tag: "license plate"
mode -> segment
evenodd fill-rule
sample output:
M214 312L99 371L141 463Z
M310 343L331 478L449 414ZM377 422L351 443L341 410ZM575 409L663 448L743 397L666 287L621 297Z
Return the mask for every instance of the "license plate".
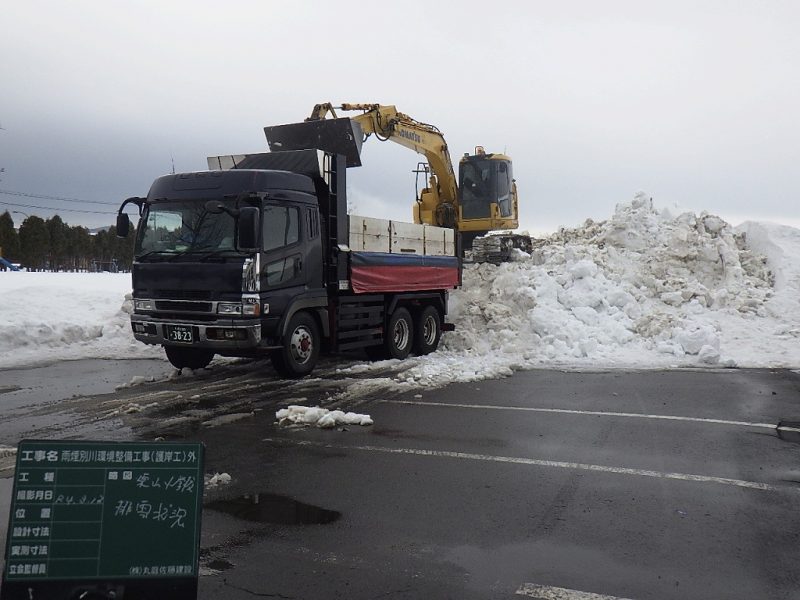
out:
M193 343L193 336L192 327L188 326L168 325L166 326L167 336L167 340L169 341L181 343Z

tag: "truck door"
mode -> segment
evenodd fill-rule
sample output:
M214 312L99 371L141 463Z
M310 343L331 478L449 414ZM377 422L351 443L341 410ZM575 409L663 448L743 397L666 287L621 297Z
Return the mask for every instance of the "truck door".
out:
M300 232L300 207L288 204L269 203L264 206L262 239L263 243L262 281L265 285L264 291L270 292L280 290L286 290L286 295L290 297L294 295L292 288L303 287L307 281L306 271L304 267L304 250ZM272 303L282 304L277 298L273 298Z

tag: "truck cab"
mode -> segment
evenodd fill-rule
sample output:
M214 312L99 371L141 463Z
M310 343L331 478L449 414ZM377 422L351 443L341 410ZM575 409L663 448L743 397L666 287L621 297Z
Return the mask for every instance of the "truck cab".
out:
M125 236L131 223L123 210L131 202L140 208L132 277L134 310L130 322L137 341L164 346L169 361L177 368L203 368L218 354L225 356L256 356L268 353L280 374L296 378L312 371L322 348L334 351L364 348L373 358L404 358L412 349L420 355L435 350L446 324L447 290L460 284L460 270L452 230L359 217L349 218L346 212L345 157L309 150L209 158L210 171L166 175L155 180L146 198L130 198L123 203L117 222L118 233Z

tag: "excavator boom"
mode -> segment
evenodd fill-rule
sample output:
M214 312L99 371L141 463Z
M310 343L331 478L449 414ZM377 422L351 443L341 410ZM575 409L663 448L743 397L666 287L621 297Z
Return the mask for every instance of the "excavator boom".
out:
M493 230L517 228L518 224L518 207L516 187L511 170L511 160L503 154L487 154L478 146L474 155L465 154L459 164L459 175L457 179L445 138L437 127L416 120L398 111L394 105L344 103L340 106L324 103L315 105L309 118L302 122L264 128L271 151L315 148L347 156L347 166L361 166L360 154L362 142L372 135L382 141L392 141L425 156L428 165L423 171L430 176L414 205L414 220L419 223L456 228L461 232L466 247L471 247L473 238ZM351 117L342 117L336 111L361 113Z

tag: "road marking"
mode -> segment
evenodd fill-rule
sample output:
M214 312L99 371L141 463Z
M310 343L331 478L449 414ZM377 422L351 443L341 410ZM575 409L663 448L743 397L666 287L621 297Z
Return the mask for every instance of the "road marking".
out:
M387 404L396 404L474 409L520 411L529 412L599 416L664 420L694 422L734 426L761 428L773 430L796 431L796 428L780 427L776 424L692 417L635 413L578 410L570 409L504 406L432 402L424 402L405 400L377 400L377 402Z
M784 489L800 490L800 488L779 487L764 483L727 478L681 473L655 471L581 463L555 461L520 457L514 457L409 448L394 448L375 446L354 446L331 444L306 440L293 440L285 438L263 438L263 442L277 443L297 446L318 447L339 450L354 450L446 458L452 458L545 467L549 467L657 478L720 484L765 491L776 491Z
M631 600L629 599L575 590L557 587L525 583L516 591L516 595L526 596L540 600Z

